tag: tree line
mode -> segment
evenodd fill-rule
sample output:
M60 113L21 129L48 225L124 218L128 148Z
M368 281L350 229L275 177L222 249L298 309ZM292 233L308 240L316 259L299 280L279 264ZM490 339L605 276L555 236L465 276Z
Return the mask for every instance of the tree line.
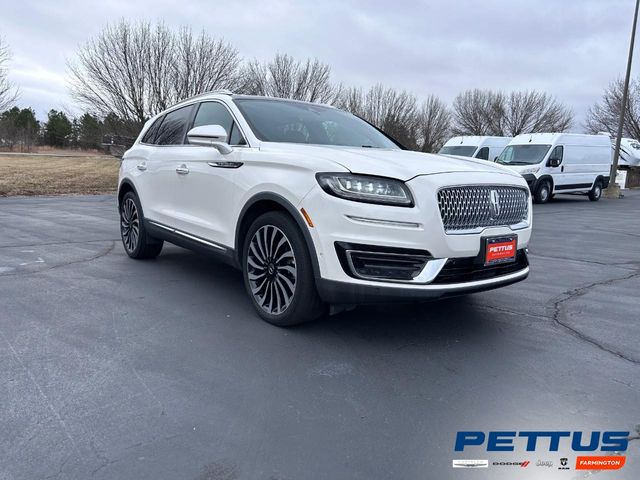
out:
M118 137L118 141L132 142L147 119L181 100L206 91L225 89L244 94L262 95L331 104L364 118L412 150L435 152L451 135L488 135L513 136L522 133L565 131L573 126L573 111L548 93L532 90L506 92L487 89L469 89L457 95L450 106L433 94L421 100L409 91L391 88L378 83L367 89L333 82L330 66L316 59L299 60L285 53L278 53L268 61L243 60L234 46L205 32L194 33L188 26L173 30L163 24L135 23L123 21L106 27L80 47L67 66L72 97L87 113L71 120L64 112L50 111L46 122L40 125L31 109L7 108L15 103L20 92L7 79L8 49L0 40L0 113L0 141L12 148L16 145L27 149L36 142L59 146L98 148L104 141L104 136ZM584 127L589 132L615 132L620 106L622 83L616 80L605 91L602 98L589 110ZM626 113L625 135L640 138L640 79L631 85L630 100Z
M76 118L70 118L64 111L50 110L47 115L47 120L43 122L38 121L32 108L20 108L15 106L0 113L0 146L9 151L30 152L35 145L43 145L83 149L100 149L104 148L105 134L114 130L109 126L110 118L102 119L89 113L85 113Z

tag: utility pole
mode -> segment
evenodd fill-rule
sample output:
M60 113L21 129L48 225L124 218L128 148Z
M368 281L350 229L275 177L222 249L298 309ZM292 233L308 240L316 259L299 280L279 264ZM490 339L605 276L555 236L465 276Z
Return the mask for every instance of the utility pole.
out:
M605 192L606 198L620 198L620 190L615 182L620 152L621 140L623 133L623 129L628 97L628 90L630 78L636 29L640 0L636 0L636 4L630 43L628 59L622 99L621 108L613 160L610 176L610 182L608 187Z

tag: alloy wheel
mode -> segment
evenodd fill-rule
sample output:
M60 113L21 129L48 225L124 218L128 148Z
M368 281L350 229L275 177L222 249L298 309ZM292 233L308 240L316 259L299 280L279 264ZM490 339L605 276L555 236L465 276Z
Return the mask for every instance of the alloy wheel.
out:
M121 233L124 245L129 252L133 252L137 246L140 232L139 217L136 205L132 198L126 198L121 209Z
M257 304L266 312L273 315L281 314L290 306L295 294L297 278L296 260L291 244L283 231L272 225L264 225L257 230L250 241L247 257L247 273L251 292Z

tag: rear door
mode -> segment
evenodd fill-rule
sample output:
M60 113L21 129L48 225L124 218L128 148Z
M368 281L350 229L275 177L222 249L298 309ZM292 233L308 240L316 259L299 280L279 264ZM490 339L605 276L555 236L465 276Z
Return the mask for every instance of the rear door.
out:
M150 220L172 227L176 228L176 206L180 200L176 195L176 189L179 183L180 171L179 167L188 161L191 149L184 143L188 126L191 121L194 110L194 105L189 105L170 111L164 116L156 134L155 143L148 167L150 174L153 196L153 209L149 212L145 212L145 216Z

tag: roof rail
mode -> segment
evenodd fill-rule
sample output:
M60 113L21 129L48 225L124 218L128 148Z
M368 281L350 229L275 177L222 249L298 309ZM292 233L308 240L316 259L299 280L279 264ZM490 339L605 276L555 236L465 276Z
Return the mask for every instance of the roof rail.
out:
M233 95L233 92L227 89L217 89L215 90L207 91L187 98L175 104L177 105L205 96L215 94Z

